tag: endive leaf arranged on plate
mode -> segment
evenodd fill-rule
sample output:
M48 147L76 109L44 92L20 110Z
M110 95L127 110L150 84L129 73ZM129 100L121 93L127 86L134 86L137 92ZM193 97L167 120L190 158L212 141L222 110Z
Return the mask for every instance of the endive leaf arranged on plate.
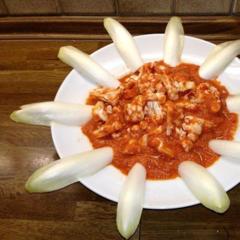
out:
M52 122L68 125L76 126L80 126L88 121L92 118L92 106L88 105L76 104L56 102L43 102L39 103L28 104L21 106L21 110L14 111L10 116L12 120L18 122L36 125L50 126Z
M231 41L220 44L214 47L203 63L200 67L199 70L199 76L205 79L214 79L218 77L232 61L239 53L240 55L240 40L235 40L237 41Z
M180 63L181 59L181 57L184 45L184 30L181 21L182 20L178 17L172 17L169 21L166 28L164 36L164 54L163 58L165 63L173 67L174 67Z
M124 26L114 19L109 17L108 17L104 19L104 26L108 33L112 39L119 53L129 69L133 72L143 65L143 62L141 58L140 53L136 45L135 41L131 35Z
M42 167L33 173L28 180L25 186L26 190L30 192L48 192L60 189L69 185L75 182L79 181L80 178L88 176L94 174L111 163L113 156L113 152L112 148L108 147L104 147L81 153L58 160L51 163L47 165Z
M72 67L77 71L81 73L85 76L99 85L111 88L115 88L119 86L119 81L110 73L92 59L90 56L76 48L72 46L63 46L65 47L61 47L58 54L58 58L62 61L68 65Z
M226 102L228 110L231 112L239 113L240 115L240 95L233 95L235 96L231 96L227 97Z
M209 140L209 145L210 149L211 149L216 153L220 155L226 156L229 157L236 158L240 160L240 142L236 141L224 140L211 140L210 142Z
M213 175L212 175L202 166L194 162L190 161L183 161L179 166L178 172L181 177L190 190L201 203L206 207L218 213L223 213L228 209L230 205L230 201L228 196L223 188Z
M120 194L118 202L117 211L117 226L120 233L124 238L128 239L135 232L140 221L144 200L145 188L146 174L146 170L144 166L137 162L130 171L125 181Z

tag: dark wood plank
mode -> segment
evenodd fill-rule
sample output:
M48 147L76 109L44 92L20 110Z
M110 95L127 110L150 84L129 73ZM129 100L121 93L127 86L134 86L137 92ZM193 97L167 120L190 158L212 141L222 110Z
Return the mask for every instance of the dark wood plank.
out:
M99 220L93 217L91 222L87 220L89 219L84 219L80 222L72 221L60 221L50 220L46 221L18 219L0 219L1 240L50 240L48 239L55 240L73 240L86 239L93 240L104 239L119 240L122 238L118 235L114 234L115 232L114 222L112 219L110 220L101 219ZM97 216L97 212L93 215ZM61 210L64 211L64 206Z
M81 40L76 41L72 40L64 41L48 41L30 40L26 41L22 40L11 40L9 43L9 40L1 40L0 43L1 48L0 63L0 68L3 79L6 74L18 74L17 70L40 70L38 71L51 70L46 74L54 75L55 73L58 74L55 70L70 70L70 68L61 62L57 57L58 50L62 46L68 45L72 45L79 48L83 50L87 53L91 53L110 42L105 40L101 41ZM31 76L31 72L25 72L24 74ZM39 72L34 74L41 76L41 72ZM8 47L11 45L11 48Z
M110 40L103 26L103 17L64 16L60 17L55 17L17 17L0 18L0 39L58 39L91 39L95 40L104 39ZM186 35L193 35L207 40L222 41L236 39L238 39L240 35L240 30L239 26L240 22L240 18L236 16L229 16L225 17L221 16L184 16L182 18ZM115 17L126 26L133 35L156 33L163 33L169 17L165 16L159 16L149 17Z
M231 205L229 210L225 213L223 215L214 213L200 205L181 209L173 210L156 211L148 210L144 211L142 218L141 229L141 235L144 240L162 239L171 240L169 239L194 240L206 239L215 240L229 240L227 239L236 240L240 235L240 225L239 221L235 221L238 217L240 213L240 191L239 186L229 192L229 196L231 200Z

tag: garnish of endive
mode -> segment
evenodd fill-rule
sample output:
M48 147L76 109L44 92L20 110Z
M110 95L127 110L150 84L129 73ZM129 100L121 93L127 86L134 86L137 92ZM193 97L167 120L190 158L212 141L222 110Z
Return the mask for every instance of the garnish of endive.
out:
M190 190L201 203L206 207L218 213L223 213L228 209L230 205L230 201L228 196L220 184L215 178L215 177L208 172L204 167L194 162L190 161L183 161L179 166L178 170L179 174L183 180Z
M240 159L240 142L236 141L224 140L211 140L210 142L209 140L209 145L210 149L211 149L216 153L220 155L222 155L234 158Z
M172 17L169 21L166 28L164 36L164 62L173 67L174 67L180 63L181 59L181 57L184 45L184 30L181 21L182 20L178 17Z
M76 104L65 103L55 102L43 102L39 103L28 104L21 106L21 110L14 111L10 116L11 119L17 122L26 123L36 125L50 126L52 122L68 125L79 126L85 123L91 119L92 115L92 106L88 105Z
M136 45L135 41L125 27L115 20L112 18L108 17L104 19L104 26L108 33L112 39L119 53L129 69L133 72L143 65L143 62L141 58L140 53Z
M232 61L239 53L240 55L240 40L235 40L237 41L231 41L220 44L214 47L203 63L200 67L199 70L199 76L205 79L213 79L219 76Z
M227 97L226 101L227 107L230 112L240 113L240 95L234 95L236 96L231 96Z
M77 71L81 73L88 78L98 84L102 86L113 88L115 88L119 86L119 81L110 73L92 59L91 58L90 56L76 48L72 46L63 46L65 47L61 47L58 54L58 58L62 61L68 65L72 67Z
M143 206L145 189L146 173L145 167L139 163L136 163L130 171L125 181L120 194L118 202L117 211L117 226L120 233L124 238L128 239L135 232L140 221Z
M53 162L47 165L42 167L33 173L31 177L28 180L25 186L26 190L30 192L48 192L60 189L69 185L75 182L79 181L80 178L94 174L106 166L111 163L113 156L113 152L112 148L108 147L103 147L90 151L78 154L61 159Z

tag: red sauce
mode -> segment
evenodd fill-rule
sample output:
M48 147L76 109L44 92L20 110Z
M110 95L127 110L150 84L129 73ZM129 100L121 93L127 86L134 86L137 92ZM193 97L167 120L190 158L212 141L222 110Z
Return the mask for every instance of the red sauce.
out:
M132 74L120 79L121 83L120 87L116 89L98 88L91 93L87 104L96 104L93 113L94 117L83 127L83 131L89 138L94 148L106 146L111 146L114 150L114 158L112 164L126 175L136 162L142 163L147 170L147 179L170 179L178 176L178 166L182 161L189 160L196 162L207 168L211 165L220 157L208 148L208 143L210 139L232 139L236 130L237 124L237 115L227 110L225 101L228 95L227 89L216 80L204 80L199 77L197 65L183 63L175 67L170 67L166 65L161 61L148 63Z

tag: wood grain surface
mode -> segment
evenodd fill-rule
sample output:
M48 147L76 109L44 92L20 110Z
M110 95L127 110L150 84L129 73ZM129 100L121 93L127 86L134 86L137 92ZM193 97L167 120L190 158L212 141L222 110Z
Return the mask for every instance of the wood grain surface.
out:
M28 194L24 189L25 182L32 172L38 168L58 158L53 145L49 128L12 123L8 115L22 104L41 101L53 100L59 86L71 69L59 61L56 56L60 46L73 45L89 53L94 51L110 42L109 37L104 37L102 26L100 26L101 19L72 19L64 20L35 18L36 25L41 24L40 29L22 17L18 23L11 19L0 19L0 127L0 240L63 240L122 239L117 231L115 222L116 204L105 199L93 193L80 184L76 183L59 191L45 194ZM222 215L214 213L199 205L182 209L157 211L153 210L144 210L140 226L132 239L155 240L153 239L179 240L236 240L240 239L240 188L236 187L228 193L232 202L229 211ZM204 18L191 19L185 18L187 33L193 35L216 42L240 38L239 18L214 18L210 23ZM144 22L134 18L122 21L136 34L155 32L161 32L167 18L153 18L152 23L149 18ZM76 28L81 26L86 30L87 24L93 24L93 29L87 31L76 29L71 25L74 21ZM41 21L48 25L44 28ZM51 30L52 23L57 25ZM63 29L59 30L62 23Z

